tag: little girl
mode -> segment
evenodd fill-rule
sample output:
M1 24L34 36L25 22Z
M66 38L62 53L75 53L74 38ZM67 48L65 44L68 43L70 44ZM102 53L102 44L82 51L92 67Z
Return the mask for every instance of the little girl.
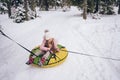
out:
M42 55L43 55L41 59L39 61L38 65L41 66L43 65L46 60L47 58L48 60L48 58L51 53L54 54L55 52L59 52L59 48L57 46L57 41L53 38L48 30L45 30L44 33L44 35L42 43L40 46L40 52L34 53L36 54L34 55L32 55L34 56L30 57L28 62L25 63L28 64L28 65L33 63L34 59L35 58L37 57L35 55L37 55L37 56Z
M43 64L50 54L50 53L54 53L59 51L59 48L57 46L57 42L52 36L49 31L50 30L45 30L44 33L44 35L42 43L40 47L41 52L43 55L39 63L40 66L42 66L42 64Z

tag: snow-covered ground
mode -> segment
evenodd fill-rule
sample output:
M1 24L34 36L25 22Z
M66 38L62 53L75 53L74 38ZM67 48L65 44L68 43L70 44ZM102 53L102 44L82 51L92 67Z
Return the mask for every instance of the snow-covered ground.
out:
M91 55L98 56L96 57L83 55L71 53L69 53L69 55L64 63L58 66L50 68L40 68L32 66L29 66L25 64L28 59L28 57L30 53L26 51L15 43L0 34L0 80L120 80L120 15L111 15L101 16L101 19L92 19L89 15L87 20L83 20L81 16L80 17L81 11L78 11L74 6L70 11L66 12L58 11L47 11L39 12L37 13L41 16L40 17L33 20L18 24L13 22L14 21L10 19L9 20L7 15L0 15L0 23L2 26L4 32L10 37L22 45L30 50L41 43L45 29L49 29L54 35L60 44L64 45L68 50ZM117 59L119 60L104 59L104 56L110 58Z

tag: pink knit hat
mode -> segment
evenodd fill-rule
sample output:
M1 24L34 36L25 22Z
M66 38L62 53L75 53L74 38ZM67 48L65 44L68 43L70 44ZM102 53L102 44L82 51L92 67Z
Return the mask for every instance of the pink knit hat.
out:
M52 38L53 38L49 31L50 30L45 30L44 33L45 31L45 35L44 36L46 40L48 40Z

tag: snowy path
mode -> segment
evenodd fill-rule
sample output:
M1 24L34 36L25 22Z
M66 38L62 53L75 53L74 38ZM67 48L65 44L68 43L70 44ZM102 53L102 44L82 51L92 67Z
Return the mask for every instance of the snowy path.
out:
M120 53L119 55L120 49L120 18L119 20L120 15L107 16L103 17L99 20L94 20L89 17L85 22L79 15L81 13L75 9L74 10L67 12L56 11L42 12L38 12L41 17L34 20L19 24L13 23L12 20L7 19L7 15L0 15L0 24L3 25L4 31L7 34L16 41L31 50L33 47L38 45L41 43L44 29L50 29L59 42L60 43L67 47L68 50L82 53L89 54L102 57L109 57L117 59L120 59ZM83 55L75 54L71 53L70 52L68 57L64 63L56 67L50 68L44 69L46 68L40 68L29 66L28 66L24 63L28 60L29 53L8 39L1 35L0 36L0 50L1 54L0 59L0 80L53 80L104 80L120 80L120 61L109 60L95 57L91 57Z

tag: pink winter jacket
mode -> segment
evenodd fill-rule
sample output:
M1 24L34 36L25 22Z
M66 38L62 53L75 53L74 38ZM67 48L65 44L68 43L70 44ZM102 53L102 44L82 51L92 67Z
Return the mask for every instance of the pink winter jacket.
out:
M44 38L41 45L40 46L40 50L44 51L48 51L48 47L45 47L46 40L44 39L46 38ZM59 50L57 46L57 42L54 38L53 43L54 41L54 47L58 52Z

